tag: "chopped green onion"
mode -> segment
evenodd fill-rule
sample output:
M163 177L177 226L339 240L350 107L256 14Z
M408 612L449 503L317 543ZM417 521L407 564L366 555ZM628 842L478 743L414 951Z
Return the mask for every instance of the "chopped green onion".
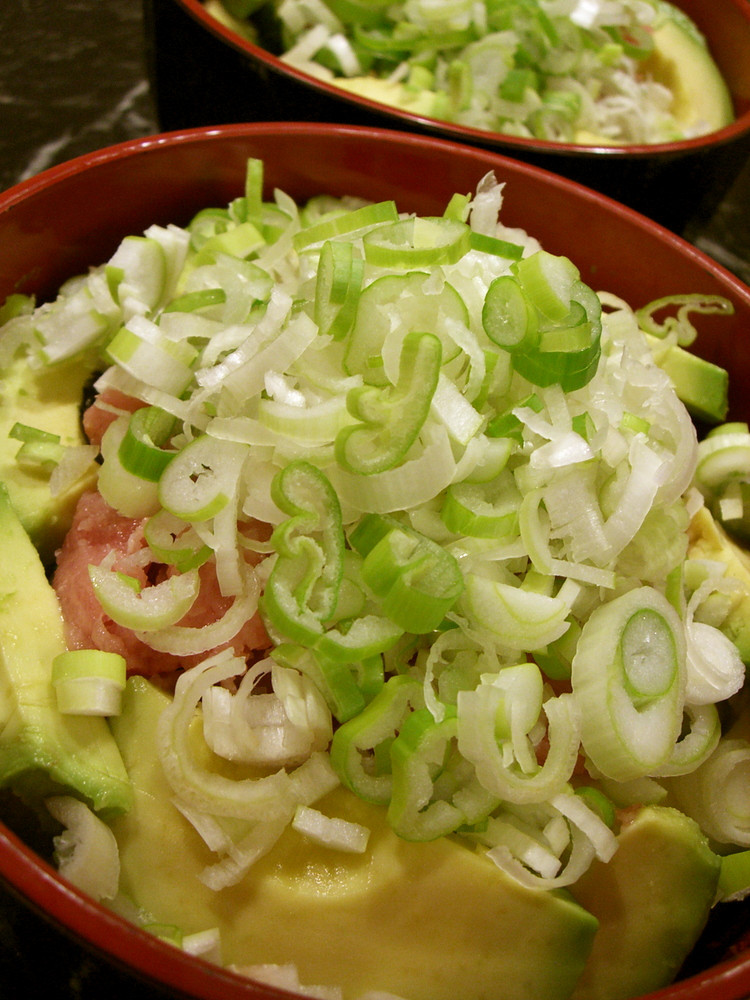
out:
M225 231L216 233L207 237L202 244L200 251L202 261L211 260L215 254L227 254L242 260L248 258L263 247L265 243L263 235L253 223L247 221L228 227Z
M441 516L448 529L457 534L488 538L502 538L512 534L517 527L520 496L511 477L504 479L498 476L498 480L488 483L462 483L448 488L441 511Z
M685 680L685 639L679 618L667 600L653 588L639 587L595 609L583 628L572 664L572 687L581 709L583 747L593 764L603 774L621 782L659 772L671 757L682 727Z
M370 515L362 520L350 539L353 546L365 557L362 567L363 579L381 601L384 613L406 631L414 633L427 633L437 628L463 590L463 577L453 556L424 536L389 519Z
M222 957L220 932L218 928L211 928L206 930L183 935L181 943L182 950L189 954L199 956L206 960L222 966Z
M35 299L31 296L19 293L11 293L0 307L0 325L4 326L11 320L17 317L32 314L35 306Z
M158 495L163 508L181 519L193 521L204 521L216 516L228 503L235 490L238 478L247 450L242 444L212 439L206 434L193 440L168 462L158 479Z
M717 895L721 901L738 901L744 899L750 892L750 850L738 851L722 856Z
M575 788L575 794L582 798L584 802L597 813L605 824L612 829L615 826L616 818L616 812L615 807L611 800L598 789L587 785L582 785Z
M636 59L645 59L654 51L653 33L644 27L639 25L626 26L628 27L614 26L604 26L607 33L621 46L624 53L629 56Z
M410 271L404 274L389 274L376 278L362 291L354 326L347 340L343 363L345 371L350 375L360 375L367 384L384 385L397 381L402 342L408 333L427 332L439 337L442 347L442 363L446 364L459 356L460 349L449 334L455 325L468 326L468 312L465 302L449 282L445 282L437 289L431 287L430 275L422 271ZM390 380L386 365L386 354L389 361Z
M96 650L71 650L57 656L52 665L52 682L56 691L58 709L62 714L111 716L120 714L122 696L126 679L126 661L120 654Z
M471 249L509 260L519 260L523 253L523 246L519 244L514 243L481 233L474 231L470 232L470 241Z
M364 265L362 259L354 257L351 243L327 241L322 248L319 261L315 297L315 320L321 333L339 340L346 336L354 323L364 272Z
M500 95L505 101L520 102L524 97L527 89L536 90L538 86L538 76L532 69L526 67L522 68L511 68L506 75L500 87Z
M138 631L155 631L180 621L193 605L198 595L199 581L197 570L191 570L168 578L160 583L141 588L140 584L132 578L115 572L104 563L89 566L89 574L97 599L108 615L119 624Z
M135 411L129 421L127 431L119 446L119 458L122 465L127 471L145 480L157 482L166 467L175 456L177 452L165 450L161 446L170 438L175 426L175 418L157 407L142 407Z
M459 778L455 789L449 775L451 766L450 749L457 732L455 713L450 713L438 723L427 708L414 711L407 717L390 749L392 764L392 793L388 809L389 823L403 839L421 841L432 840L450 833L466 822L467 816L455 803L457 791L463 786ZM447 786L444 795L439 794L436 787L440 782Z
M36 367L87 349L106 365L95 391L129 398L122 408L99 401L115 417L101 439L101 499L141 528L146 546L122 563L114 550L88 568L91 585L105 615L156 654L190 660L158 725L158 752L176 806L218 858L200 876L212 890L236 883L289 827L335 849L362 850L368 831L312 805L338 784L383 807L393 831L413 841L451 835L468 842L523 885L547 889L572 885L596 858L606 862L616 847L614 807L667 799L695 817L708 836L733 848L750 845L744 778L748 745L721 735L721 718L745 678L735 620L745 585L742 563L713 558L712 510L741 528L750 506L747 425L730 423L709 434L698 452L688 412L677 396L667 361L681 333L659 345L627 305L582 283L576 265L499 222L504 185L489 173L473 193L453 196L441 217L400 216L394 203L321 196L300 207L281 190L264 203L263 163L249 160L244 190L225 207L198 212L187 229L153 227L104 265L70 281L54 304L26 304L8 320L12 352L30 349ZM532 3L520 5L539 31L515 57L501 36L515 29L507 4L497 9L492 38L460 56L449 45L481 29L441 24L442 13L468 24L464 0L439 11L422 3L427 30L402 22L388 39L379 0L374 46L408 52L401 89L433 84L457 104L502 84L531 104L530 75L570 66L560 22L536 18ZM124 661L115 657L117 680L102 676L107 655L84 650L62 656L53 674L62 713L118 711ZM10 434L28 449L63 448L25 409ZM573 85L560 79L540 108L570 125ZM75 480L75 448L66 449L49 482L57 496ZM197 711L207 749L230 767L208 766L193 741ZM202 624L197 614L215 581L223 607ZM360 56L323 39L329 55ZM250 641L270 648L265 659L243 648ZM189 947L214 949L210 931ZM583 53L601 59L601 44Z
M133 319L130 327L122 327L108 345L107 350L111 360L134 377L171 395L180 396L191 382L194 376L192 367L198 352L189 345L178 344L161 336L157 328L152 329L148 321L137 322Z
M500 799L516 803L542 802L568 781L575 765L579 742L578 720L572 697L565 695L543 701L542 678L535 664L525 663L504 668L496 674L483 677L481 683L472 690L460 691L457 696L458 718L458 746L464 756L474 764L478 778L484 787ZM548 751L543 763L538 762L530 735L543 709L546 716Z
M305 645L315 643L323 633L325 625L333 616L337 605L343 572L344 539L341 512L338 499L329 482L322 472L308 463L299 461L288 464L275 478L271 488L274 502L290 517L276 528L271 541L279 555L268 580L263 598L263 608L277 630L288 639Z
M452 219L461 222L465 222L467 218L470 204L470 195L455 193L449 201L443 214L445 218ZM475 236L479 236L480 234L471 233L472 247L474 246L473 241ZM415 67L414 72L419 67Z
M469 573L466 577L466 591L463 600L473 619L511 649L538 649L558 639L568 628L567 617L569 609L565 601L558 596L531 593L515 585L478 576Z
M154 309L161 301L165 293L167 281L167 261L164 249L158 241L149 237L127 236L121 243L104 270L112 297L123 306L127 299L132 299L150 309Z
M385 224L397 222L398 214L394 201L385 201L379 203L369 204L349 212L342 212L307 227L296 233L293 240L295 249L301 251L318 244L344 236L350 236L355 233Z
M699 823L705 834L719 844L733 845L737 847L750 847L750 797L748 793L748 774L750 770L750 745L745 739L730 736L723 738L712 754L695 769L686 774L669 779L669 789L680 809Z
M225 290L220 288L202 289L186 293L171 301L164 309L164 313L177 312L187 313L197 311L226 303L227 297Z
M369 830L360 824L334 817L329 817L319 811L304 805L298 805L291 824L292 828L320 845L343 852L361 854L365 852L369 838Z
M283 642L273 650L273 658L280 664L298 671L313 683L325 700L332 716L339 722L343 723L361 713L367 703L367 699L358 681L353 656L342 659L333 658L318 650Z
M7 434L10 438L21 441L22 445L16 453L15 459L19 465L50 472L60 463L66 451L65 446L61 444L60 436L31 426L16 422Z
M249 157L247 161L244 192L246 216L248 220L257 224L258 220L262 218L263 204L264 164L259 158ZM255 7L257 0L249 0ZM248 0L238 0L246 5ZM239 17L246 16L246 14L235 14Z
M697 331L689 319L689 313L731 315L734 311L733 303L722 296L707 296L695 294L673 295L657 298L647 305L636 310L636 315L641 329L659 338L664 338L672 332L676 333L678 345L689 346L694 341ZM661 324L655 319L654 314L666 308L677 307L676 316L667 316Z
M110 333L111 318L94 296L90 288L83 286L70 295L61 296L43 313L35 313L33 319L34 334L41 343L41 357L45 363L53 364L77 357L86 350L102 341Z
M447 218L416 217L403 220L371 230L362 238L366 262L377 266L407 270L456 263L471 249L471 232L463 222Z
M386 0L327 0L327 5L345 24L360 25L370 28L383 24L386 14L386 9L389 4Z
M391 744L411 708L420 706L422 702L421 685L411 677L395 675L389 678L382 689L359 714L346 722L335 731L330 749L331 763L343 784L364 800L385 805L390 800L392 789L392 778L389 752Z
M513 264L513 271L524 291L542 315L553 321L565 320L569 312L574 285L579 279L579 271L568 258L550 254L546 251L541 250Z
M34 427L17 422L11 427L8 433L9 437L25 443L38 443L60 444L60 436L56 434Z
M102 464L99 470L97 484L100 493L110 506L125 516L134 517L148 516L156 512L159 507L157 483L141 478L123 467L120 457L120 446L129 428L129 417L123 415L112 422L103 435L101 445Z
M116 896L118 889L120 866L117 841L110 827L81 801L69 795L47 797L45 804L50 814L65 828L62 833L53 838L55 858L60 874L78 888L96 900L110 900Z
M174 566L178 572L183 573L199 567L211 557L213 551L210 546L204 544L195 530L189 523L166 510L162 508L146 520L144 527L144 536L151 551L159 562Z
M500 347L508 351L534 349L539 341L537 311L518 281L512 275L504 275L495 279L487 290L482 311L482 324L489 338Z
M359 422L339 430L335 445L336 457L341 466L349 472L368 475L384 472L401 462L416 439L427 417L438 382L442 353L440 340L434 334L413 332L407 335L403 342L397 383L388 389L365 386L350 390L347 399L347 409Z

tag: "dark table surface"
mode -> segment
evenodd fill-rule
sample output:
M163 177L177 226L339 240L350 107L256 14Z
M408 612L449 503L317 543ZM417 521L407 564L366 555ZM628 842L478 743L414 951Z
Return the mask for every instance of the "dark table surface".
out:
M131 138L149 135L159 130L147 76L142 12L139 0L0 0L0 190L75 156ZM26 1000L156 1000L164 994L134 981L73 942L32 911L0 884L0 996L5 1000L16 985ZM689 240L750 284L750 161L709 222L701 231L687 233Z

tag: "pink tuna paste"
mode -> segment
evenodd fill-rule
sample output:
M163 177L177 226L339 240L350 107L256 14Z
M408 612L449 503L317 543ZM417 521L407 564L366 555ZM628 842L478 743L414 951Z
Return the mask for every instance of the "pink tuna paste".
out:
M57 556L57 566L53 580L64 618L67 643L71 649L92 648L119 653L126 659L128 674L155 675L190 667L230 644L237 654L255 660L257 652L268 648L271 643L262 621L257 613L243 625L232 641L207 652L185 657L179 657L154 650L127 629L113 621L105 612L96 598L89 576L88 565L99 565L110 552L115 552L113 570L135 577L143 587L160 582L169 572L168 567L154 562L144 564L143 551L146 547L144 532L145 518L130 518L121 515L109 506L98 492L83 494L78 503L71 527ZM201 587L195 603L179 624L199 628L218 619L229 609L233 598L221 595L213 562L207 562L200 569ZM92 443L98 443L104 430L114 416L94 404L84 415L84 426ZM114 403L117 408L134 409L133 402L123 397Z

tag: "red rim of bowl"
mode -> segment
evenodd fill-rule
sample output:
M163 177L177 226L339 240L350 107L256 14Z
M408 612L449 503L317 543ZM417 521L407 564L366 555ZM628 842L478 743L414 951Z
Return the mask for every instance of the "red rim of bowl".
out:
M161 940L94 901L63 879L54 868L0 821L0 877L11 891L64 932L74 936L118 966L154 985L168 988L174 995L199 1000L281 1000L299 995L247 978L190 955ZM497 167L507 166L539 178L544 184L558 186L581 200L597 204L609 213L621 216L629 225L669 245L680 254L691 258L723 283L731 285L734 294L750 306L750 290L736 276L678 236L644 216L598 192L546 170L516 161L498 152L438 138L380 128L319 123L279 122L229 125L182 130L126 141L67 161L26 180L0 194L0 216L34 194L91 168L167 146L205 142L213 138L239 139L292 133L325 137L333 134L410 145L428 152L432 149L470 159L477 158L487 170L488 160ZM750 949L703 972L646 996L642 1000L742 1000L750 995Z
M482 146L494 141L511 155L528 151L548 154L586 157L591 154L616 159L640 158L687 153L709 146L732 142L750 131L750 94L742 101L748 106L740 110L734 121L721 129L694 138L665 143L616 146L567 143L513 136L474 128L420 115L390 106L361 95L355 95L290 65L260 46L242 37L208 13L201 0L173 0L210 32L254 60L268 65L276 72L331 97L356 106L361 106L396 120L403 127L413 124L430 129L436 129L446 138ZM744 0L720 0L725 4L730 4L747 23L750 41L750 5Z

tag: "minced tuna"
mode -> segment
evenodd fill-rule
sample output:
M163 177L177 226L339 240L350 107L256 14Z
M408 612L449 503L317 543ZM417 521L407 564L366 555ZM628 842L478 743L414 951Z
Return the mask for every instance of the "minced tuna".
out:
M100 564L110 551L115 553L113 569L133 577L143 586L160 582L168 572L168 567L148 560L144 535L145 518L124 517L111 508L97 491L83 494L78 503L72 525L57 556L57 566L53 579L65 622L67 643L71 649L92 648L119 653L126 659L128 674L152 675L169 673L192 666L223 647L193 656L181 657L155 651L126 628L114 622L99 604L90 581L88 566ZM230 606L232 599L221 594L213 562L207 562L200 569L201 588L194 605L179 624L194 627L206 625L220 618ZM263 623L257 613L241 627L230 644L238 655L250 658L271 644Z

